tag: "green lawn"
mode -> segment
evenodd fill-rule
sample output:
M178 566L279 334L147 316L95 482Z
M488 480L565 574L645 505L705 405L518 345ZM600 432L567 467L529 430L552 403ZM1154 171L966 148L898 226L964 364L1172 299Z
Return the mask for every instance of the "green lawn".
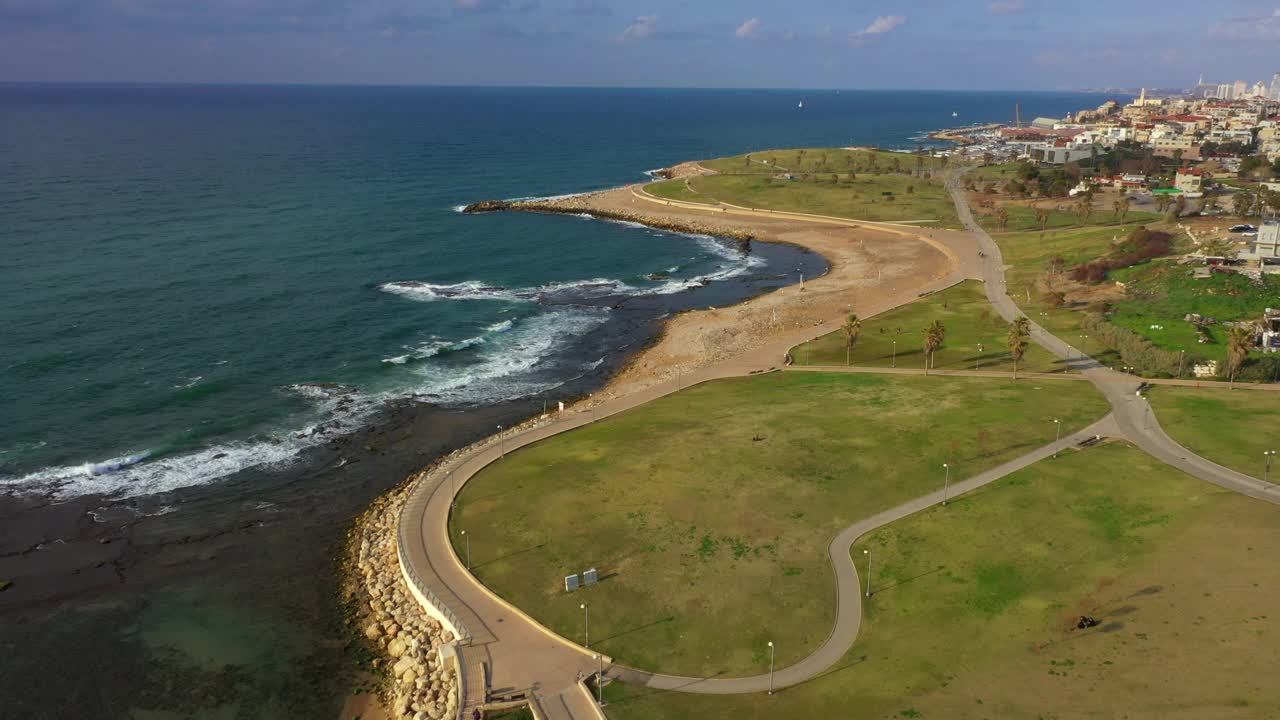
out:
M592 646L632 666L688 675L749 674L759 670L767 638L786 638L777 660L786 665L813 651L828 636L833 620L833 580L825 549L839 530L878 511L937 489L943 480L942 463L951 462L955 481L1020 455L1054 439L1054 417L1062 420L1065 433L1103 416L1107 404L1087 385L1072 382L804 373L775 373L704 384L508 455L467 484L450 526L456 544L468 528L473 569L483 582L557 632L580 641L584 635L581 602L589 602ZM562 577L594 567L604 578L598 585L571 595L563 592Z
M924 179L907 175L871 175L859 174L852 178L846 174L838 174L834 183L830 174L793 179L757 174L697 176L690 181L690 186L702 196L745 207L802 212L873 221L935 221L942 226L958 227L954 207L941 179Z
M1076 213L1070 210L1070 200L1064 198L1050 212L1045 229L1113 227L1153 222L1160 218L1151 213L1131 211L1124 217L1124 222L1111 210L1098 210L1086 220ZM1040 232L1040 226L1036 218L1036 209L1030 205L1008 204L1004 208L1009 212L1009 222L1004 232ZM999 203L995 207L987 209L974 208L976 217L981 225L990 232L997 232L1000 223L995 213ZM981 196L975 193L971 193L973 199Z
M1236 390L1167 386L1157 386L1148 391L1152 406L1161 425L1170 436L1193 452L1232 469L1259 478L1264 474L1264 451L1280 450L1280 393L1263 390ZM1280 462L1273 462L1270 480L1275 481L1280 474Z
M655 196L667 199L699 203L714 203L715 199L690 190L685 179L674 179L647 184L644 190Z
M1060 255L1070 268L1099 257L1107 252L1116 238L1122 237L1135 229L1135 224L1120 227L1052 230L1046 232L1006 233L993 236L1000 247L1006 266L1006 280L1009 291L1023 311L1052 333L1080 348L1108 365L1122 365L1119 355L1093 338L1083 339L1085 332L1081 327L1084 307L1057 308L1046 302L1036 287L1050 260Z
M1221 321L1260 319L1264 308L1275 306L1280 298L1280 277L1267 275L1260 284L1238 274L1216 274L1209 278L1195 279L1190 276L1190 269L1167 260L1111 273L1115 280L1127 283L1126 297L1117 303L1110 321L1144 336L1163 349L1176 351L1182 350L1191 355L1226 361L1226 328L1221 325L1206 326L1206 334L1213 342L1199 344L1195 327L1184 320L1187 314L1195 313Z
M935 367L941 369L974 369L1012 371L1012 363L1007 350L1007 323L991 307L985 296L984 284L978 281L966 281L956 286L871 318L864 320L860 338L850 354L851 365L887 367L923 368L925 360L923 349L924 330L935 319L943 321L947 331L945 344L935 355ZM799 365L846 365L845 333L836 331L794 349L791 353ZM1053 372L1065 370L1065 364L1038 345L1030 343L1019 369L1034 372Z
M928 156L886 151L852 150L841 148L802 148L758 151L746 154L704 161L700 165L723 174L755 174L770 175L782 172L824 174L853 172L858 174L885 173L910 173L918 170L935 172L946 167L947 159Z
M606 687L607 713L614 720L873 718L979 719L1026 718L1270 718L1280 703L1280 692L1266 673L1280 657L1271 626L1280 618L1280 597L1272 591L1280 576L1274 554L1280 550L1276 507L1227 493L1164 466L1127 444L1111 443L1046 460L950 504L906 518L860 540L852 554L865 581L865 547L873 550L873 595L866 603L860 638L846 657L825 675L774 695L712 696L656 691L615 683ZM1099 618L1102 626L1078 632L1073 621L1083 613ZM778 631L782 652L794 641Z

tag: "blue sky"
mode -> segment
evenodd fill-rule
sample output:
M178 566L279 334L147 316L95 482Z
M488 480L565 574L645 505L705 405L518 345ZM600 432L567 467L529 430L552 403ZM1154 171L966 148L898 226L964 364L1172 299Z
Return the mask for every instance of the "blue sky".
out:
M901 0L897 2L646 0L0 0L0 80L430 84L999 89L1048 89L1087 86L1187 86L1202 72L1213 82L1267 79L1280 68L1280 2L1159 0Z

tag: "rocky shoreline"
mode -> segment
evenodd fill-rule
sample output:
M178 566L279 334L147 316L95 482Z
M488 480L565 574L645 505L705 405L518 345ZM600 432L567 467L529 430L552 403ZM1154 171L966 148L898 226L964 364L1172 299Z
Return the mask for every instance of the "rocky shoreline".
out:
M661 230L680 233L708 235L744 241L755 239L751 233L735 228L695 220L662 218L636 211L604 210L593 203L593 199L602 193L590 193L552 200L528 200L522 201L488 200L466 205L461 212L470 214L508 211L576 215L589 215L595 218L635 223Z
M398 558L398 521L405 502L415 485L426 477L429 470L417 472L394 490L380 497L357 519L347 538L345 577L345 596L352 613L347 622L358 629L363 639L377 655L370 670L383 677L384 683L380 693L383 706L394 720L438 720L458 717L461 699L457 672L443 661L439 648L455 639L451 632L427 614L409 589L401 573Z

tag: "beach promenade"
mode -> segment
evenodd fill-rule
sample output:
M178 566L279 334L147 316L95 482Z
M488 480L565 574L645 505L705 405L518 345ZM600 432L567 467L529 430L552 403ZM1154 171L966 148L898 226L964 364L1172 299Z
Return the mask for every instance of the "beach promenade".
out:
M580 679L605 668L607 676L659 689L714 694L762 692L769 688L769 675L739 678L685 678L627 668L557 635L485 588L468 570L448 534L449 514L455 497L468 479L499 457L518 448L628 410L697 383L770 371L819 371L900 372L891 369L794 367L787 369L783 358L791 348L837 329L841 314L780 333L750 351L676 377L620 394L600 393L566 412L475 447L435 471L414 489L403 516L401 558L406 578L423 589L466 629L459 650L465 695L460 707L464 717L485 703L528 700L547 718L603 718ZM943 251L950 267L913 287L899 287L859 301L859 314L867 318L968 279L984 279L988 298L1003 318L1012 319L1022 315L1005 290L999 248L973 219L956 177L949 184L959 216L970 232L966 235L819 216L663 200L636 188L614 191L608 202L632 207L641 202L654 214L737 216L770 223L809 224L912 238ZM1165 462L1211 483L1269 502L1280 502L1276 488L1194 455L1165 435L1138 390L1141 380L1104 367L1033 323L1031 338L1081 372L1048 378L1092 382L1110 402L1113 411L1090 427L978 475L953 483L951 496L970 491L1094 436L1123 438ZM801 683L826 671L845 654L857 638L861 620L861 585L848 548L864 533L942 502L939 490L849 526L832 539L828 551L837 583L837 619L828 640L810 656L773 674L774 688ZM790 287L770 295L778 302L801 298L804 288ZM940 375L1004 376L1004 372L936 371Z

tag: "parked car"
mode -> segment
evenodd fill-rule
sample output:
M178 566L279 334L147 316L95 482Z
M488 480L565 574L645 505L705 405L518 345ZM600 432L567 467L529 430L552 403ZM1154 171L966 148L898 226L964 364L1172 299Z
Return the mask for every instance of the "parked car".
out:
M1234 233L1239 233L1256 232L1256 227L1250 224L1238 224L1229 228L1229 232Z

